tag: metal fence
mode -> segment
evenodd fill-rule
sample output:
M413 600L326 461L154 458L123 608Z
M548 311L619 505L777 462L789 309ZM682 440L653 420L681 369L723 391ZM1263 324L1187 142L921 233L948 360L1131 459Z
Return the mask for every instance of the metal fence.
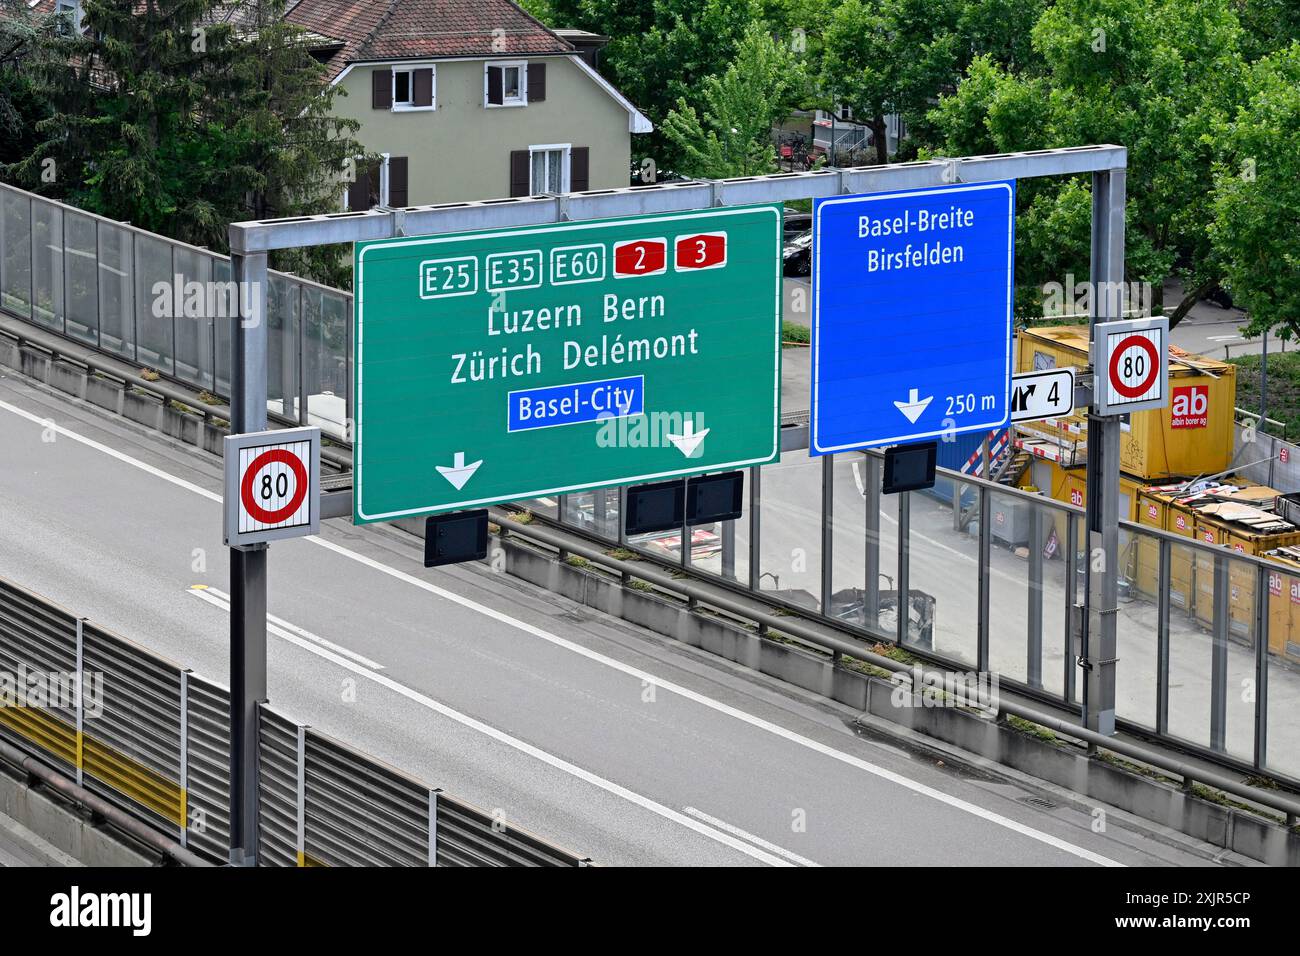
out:
M0 307L8 313L222 399L229 399L233 323L237 312L229 258L0 184ZM319 425L330 436L343 441L350 413L352 316L352 294L274 271L269 274L268 305L269 358L268 411L285 421Z
M225 862L229 843L229 696L226 690L14 584L0 581L0 736L202 858ZM262 866L579 866L588 861L490 815L264 706L260 710L260 764L259 851Z
M991 672L1005 688L1078 711L1082 684L1073 640L1072 608L1084 599L1083 509L945 469L933 491L883 496L879 452L853 452L813 459L801 448L785 452L779 463L746 471L746 515L739 520L630 538L621 532L621 491L608 489L522 503L537 515L641 559L679 568L867 639L895 643L955 669ZM1117 713L1121 726L1237 769L1300 784L1300 633L1290 634L1290 605L1300 600L1272 562L1125 520L1120 527L1121 597L1118 618Z

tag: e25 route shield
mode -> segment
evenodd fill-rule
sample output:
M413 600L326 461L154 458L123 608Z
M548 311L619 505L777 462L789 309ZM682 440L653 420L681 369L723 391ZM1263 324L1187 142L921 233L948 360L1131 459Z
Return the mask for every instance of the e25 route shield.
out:
M772 462L779 457L782 209L776 204L358 243L355 247L355 353L354 522L366 523Z

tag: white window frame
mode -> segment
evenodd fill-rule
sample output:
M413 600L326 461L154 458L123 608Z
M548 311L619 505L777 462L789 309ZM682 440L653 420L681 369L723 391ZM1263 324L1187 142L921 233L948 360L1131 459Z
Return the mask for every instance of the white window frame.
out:
M405 63L400 66L393 66L391 70L390 107L390 112L410 112L435 111L437 106L437 76L436 63ZM414 72L419 69L431 69L431 106L414 106ZM399 103L396 98L396 76L400 72L409 74L408 88L412 99L410 103Z
M484 62L483 81L483 102L485 107L489 109L526 107L528 103L527 77L528 71L528 60L519 61L488 61ZM492 104L488 102L488 70L493 67L505 70L513 67L519 69L519 96L513 99L506 99L504 91L504 73L503 77L503 104Z
M390 154L386 152L381 154L382 160L380 167L380 188L379 205L383 207L388 207L390 199L389 191L390 183L390 171L389 167L390 159Z
M566 193L570 191L571 177L571 162L572 144L568 143L560 144L542 144L529 146L529 194L533 196L542 194L535 190L532 178L533 170L533 155L538 152L546 152L563 151L561 183L559 192ZM549 189L542 192L550 192Z
M391 154L382 152L380 166L379 205L385 207L389 206L389 163ZM349 195L351 183L344 180L340 207L345 212L368 211L369 206L366 210L352 210L349 205ZM364 157L357 156L353 160L353 168L356 175L360 175L359 161Z

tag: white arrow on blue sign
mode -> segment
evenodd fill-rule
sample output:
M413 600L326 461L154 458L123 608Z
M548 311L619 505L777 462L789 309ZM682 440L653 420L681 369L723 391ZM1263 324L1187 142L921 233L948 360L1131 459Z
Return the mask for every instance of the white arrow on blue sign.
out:
M1001 181L829 198L817 201L814 208L811 454L822 455L855 448L904 443L999 427L1008 423L1012 366L1015 181Z

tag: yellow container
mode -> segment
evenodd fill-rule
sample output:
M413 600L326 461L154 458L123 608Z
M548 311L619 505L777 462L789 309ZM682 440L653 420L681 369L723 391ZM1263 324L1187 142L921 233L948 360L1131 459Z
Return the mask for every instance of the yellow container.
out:
M1129 430L1121 434L1121 470L1139 479L1157 480L1175 476L1219 473L1231 467L1234 435L1233 423L1236 367L1230 364L1172 349L1169 364L1170 404L1165 408L1132 413ZM1085 367L1089 364L1089 333L1086 326L1064 326L1022 330L1017 337L1016 371L1029 371L1046 368ZM1062 436L1080 437L1077 433L1082 427L1086 439L1086 421L1078 415L1058 425Z
M1172 493L1154 488L1135 488L1133 499L1134 521L1139 525L1167 531L1185 537L1193 537L1195 516L1191 509L1177 501ZM1134 558L1135 570L1130 576L1141 593L1155 597L1159 588L1159 543L1154 537L1139 536ZM1170 596L1172 607L1190 610L1193 603L1192 588L1194 573L1189 549L1174 546L1170 552Z
M1172 605L1191 613L1195 600L1195 572L1191 549L1180 547L1171 548L1170 561L1170 597ZM1166 505L1166 530L1174 534L1189 538L1194 537L1194 515L1191 509L1170 496L1164 498Z
M1213 625L1214 605L1214 580L1215 558L1213 553L1197 549L1192 562L1194 611L1198 620L1208 627ZM1196 514L1194 526L1194 538L1203 544L1217 546L1223 544L1224 532L1214 523Z
M1159 580L1159 545L1157 539L1141 535L1138 540L1136 570L1133 579L1139 592L1153 600L1158 596ZM1151 491L1143 489L1138 492L1135 498L1136 521L1139 525L1165 531L1165 524L1169 506L1167 501Z
M1270 570L1268 578L1269 600L1269 651L1300 664L1300 552L1294 549L1266 551L1265 555L1280 566L1276 571Z

